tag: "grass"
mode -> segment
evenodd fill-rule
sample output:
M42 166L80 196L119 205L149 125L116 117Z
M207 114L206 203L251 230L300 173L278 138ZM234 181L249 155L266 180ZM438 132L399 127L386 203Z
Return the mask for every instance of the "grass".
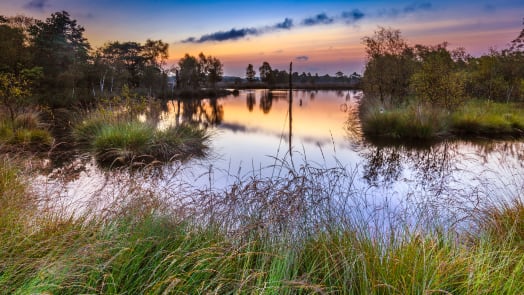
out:
M154 163L165 163L177 160L186 160L192 157L201 157L206 156L208 136L205 131L195 126L185 125L170 126L163 130L159 130L153 122L145 121L140 121L134 116L110 112L102 109L90 114L81 122L74 127L73 134L76 141L80 147L94 154L98 162L105 166L112 167L127 165L142 166Z
M48 151L54 143L54 139L47 127L41 120L39 112L29 111L31 112L22 113L17 116L13 123L4 116L4 119L0 119L0 149L4 151L13 151L17 152L30 151L34 152L43 151Z
M367 110L362 117L362 129L365 134L371 137L383 137L397 139L424 139L422 140L432 139L443 136L447 131L447 121L443 112L429 107L410 106L394 109L386 109L379 107L373 107Z
M524 109L519 105L511 103L498 103L487 101L471 101L460 108L451 116L452 120L452 129L453 133L461 135L486 136L500 137L509 136L515 136L519 137L524 135Z
M0 164L0 293L5 294L421 294L518 294L524 289L523 206L517 195L515 201L476 209L470 231L459 231L435 221L415 227L391 219L385 230L373 230L373 222L356 217L348 218L338 214L350 209L357 214L359 204L358 197L347 182L348 175L342 170L303 168L276 178L251 177L237 182L223 191L176 188L174 194L182 199L191 198L194 203L183 209L171 207L169 201L153 195L138 183L130 182L117 203L107 204L105 209L89 210L72 215L37 197L26 188L17 160L2 158ZM340 203L334 201L335 196L352 197Z
M433 140L449 137L487 137L491 138L512 137L521 138L524 134L524 111L521 106L514 104L498 103L486 101L470 101L453 112L437 109L430 106L417 107L413 105L389 108L377 107L367 107L361 116L362 128L365 135L372 138L411 139Z

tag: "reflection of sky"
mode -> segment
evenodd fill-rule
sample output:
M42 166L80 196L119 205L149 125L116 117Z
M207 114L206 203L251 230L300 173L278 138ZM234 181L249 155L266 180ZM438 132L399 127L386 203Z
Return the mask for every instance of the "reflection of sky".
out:
M466 186L479 185L486 181L495 181L499 182L514 178L510 172L523 174L524 168L522 162L524 147L523 143L485 143L475 144L464 142L443 143L424 149L418 149L399 147L377 147L363 142L347 133L348 118L352 118L349 112L344 112L346 105L349 109L356 104L358 92L317 91L293 91L292 134L293 160L289 154L289 125L287 91L275 92L269 113L261 109L261 100L266 94L265 89L255 91L241 91L238 97L231 96L217 101L223 110L223 122L212 129L212 157L206 163L216 169L240 176L248 175L255 170L265 170L262 174L271 175L275 169L263 169L277 164L283 159L286 165L294 164L297 168L306 163L321 167L341 166L359 169L360 187L374 186L378 189L392 192L414 188L418 190L438 190L444 185L456 190ZM161 115L172 125L178 108L170 107L168 112ZM250 112L247 101L249 93L254 94L255 103ZM210 113L210 101L203 101L205 112ZM514 184L522 183L523 179L513 181ZM217 182L223 177L216 173Z
M96 0L2 0L0 4L1 13L7 15L23 14L45 20L54 11L67 10L86 30L85 34L94 47L98 47L108 41L131 41L144 42L147 38L160 39L170 44L170 63L174 63L186 53L196 55L201 52L217 57L224 62L226 75L245 76L246 65L250 63L257 68L266 60L275 68L283 69L291 61L295 61L294 69L299 72L308 72L334 75L339 69L345 73L363 72L364 52L361 42L362 37L371 35L378 26L398 28L412 44L422 43L428 45L448 41L452 48L462 46L475 55L488 52L490 47L503 48L520 33L524 2L519 0L503 0L494 2L472 1L345 1L339 0L317 1L212 1L198 0L194 1Z
M262 108L262 102L268 94L266 90L257 90L252 92L242 91L238 97L231 96L224 99L219 99L218 104L224 108L224 115L222 123L213 131L213 145L218 150L223 150L223 154L230 155L236 160L240 158L243 163L261 160L269 156L282 155L288 151L289 139L289 108L287 91L273 91L273 97L270 110L265 112ZM321 91L317 92L305 91L294 91L293 97L292 120L292 145L295 151L301 153L310 160L317 162L325 161L323 157L331 158L332 151L345 150L349 146L345 124L348 118L349 111L356 106L356 98L357 92L349 92ZM169 124L175 124L178 107L176 103L169 103L168 112L161 115ZM248 109L247 98L249 94L253 95L255 103L251 111ZM209 103L203 102L205 112L210 113ZM181 102L181 112L185 108Z

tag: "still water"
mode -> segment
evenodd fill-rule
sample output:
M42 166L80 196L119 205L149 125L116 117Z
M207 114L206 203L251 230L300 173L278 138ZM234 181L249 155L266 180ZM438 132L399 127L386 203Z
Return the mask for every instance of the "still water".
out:
M412 143L404 145L387 142L377 143L368 141L361 136L357 108L361 93L357 91L308 91L294 90L290 101L288 91L249 90L240 92L238 96L192 102L170 101L165 112L160 115L160 128L166 124L175 124L185 121L195 121L209 128L212 134L210 159L200 163L229 173L214 173L215 184L227 184L224 178L228 174L246 175L252 173L269 173L283 163L296 168L306 164L329 168L335 166L351 167L358 171L357 177L363 186L383 187L391 190L398 186L413 184L428 188L441 186L452 181L472 184L499 181L514 181L524 170L524 143L520 141L500 141L486 140L464 141L453 140L434 144Z
M197 159L172 170L166 178L147 185L166 188L171 191L188 184L199 187L219 190L227 187L239 179L277 177L283 173L309 166L326 169L336 167L349 171L353 189L360 191L368 198L378 199L389 198L401 202L411 195L423 196L427 194L442 201L446 206L459 201L458 196L468 196L470 205L481 199L510 198L523 195L524 185L524 142L508 140L482 140L470 141L452 140L429 145L384 143L371 142L362 137L356 109L362 94L357 91L310 91L294 90L291 94L286 90L244 90L238 94L216 99L190 100L173 100L168 102L164 110L158 114L158 128L190 121L210 130L210 156L205 159ZM48 183L67 182L66 186L61 186L60 196L64 200L78 200L79 196L95 196L106 198L100 193L107 186L109 175L103 172L91 161L84 165L75 178L42 178Z

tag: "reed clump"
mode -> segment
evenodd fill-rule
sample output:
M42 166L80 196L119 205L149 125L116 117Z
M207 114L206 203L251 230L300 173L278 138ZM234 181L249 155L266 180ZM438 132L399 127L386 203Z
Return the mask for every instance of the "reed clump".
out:
M54 138L49 130L47 125L42 120L39 112L35 111L28 111L15 117L14 121L11 121L6 118L0 119L0 143L3 151L16 152L32 151L33 152L48 151L54 143Z
M99 109L85 116L86 117L73 128L73 136L79 147L94 154L97 161L104 166L110 167L127 166L143 166L156 163L160 164L172 161L183 161L193 157L204 157L207 153L209 136L205 130L194 125L184 124L169 126L164 129L158 129L154 121L140 120L136 114L123 110L123 114L116 111L110 111L103 109Z

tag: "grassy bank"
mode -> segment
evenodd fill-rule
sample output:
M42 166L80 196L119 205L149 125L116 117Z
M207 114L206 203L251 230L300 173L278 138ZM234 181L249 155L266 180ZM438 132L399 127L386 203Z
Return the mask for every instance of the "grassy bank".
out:
M134 111L122 107L120 110L109 110L102 108L89 113L74 127L73 136L75 140L81 148L94 154L99 163L109 167L127 165L141 166L154 163L166 163L172 161L182 161L194 157L201 157L206 156L208 136L204 130L195 126L185 124L173 126L169 126L164 129L158 129L154 121L140 121Z
M431 140L449 137L482 137L495 138L508 137L519 138L524 136L524 111L521 105L491 102L487 101L471 101L452 112L428 106L418 106L410 105L397 108L371 107L366 108L361 114L362 129L365 135L372 137L377 137L397 139L416 139Z
M128 191L118 204L111 204L105 209L73 214L56 208L36 197L26 189L15 164L3 158L0 162L0 238L0 292L4 294L199 294L203 293L224 294L458 294L515 294L524 289L524 207L520 201L509 202L501 206L477 208L469 231L457 231L434 220L427 224L420 219L416 229L399 221L390 223L382 230L373 230L373 222L359 218L347 219L335 214L326 198L338 190L337 171L306 169L284 178L254 179L239 182L222 192L176 190L179 197L203 198L197 207L183 209L170 207L165 201L130 183ZM328 188L314 184L323 178L335 180Z

